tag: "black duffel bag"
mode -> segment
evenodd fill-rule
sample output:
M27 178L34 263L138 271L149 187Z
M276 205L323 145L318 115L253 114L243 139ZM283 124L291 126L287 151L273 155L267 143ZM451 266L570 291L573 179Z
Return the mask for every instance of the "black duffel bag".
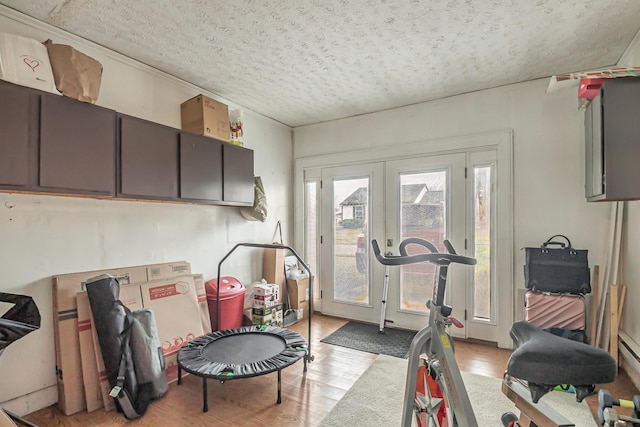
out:
M129 420L133 420L145 414L151 400L163 396L167 390L166 376L164 370L164 359L157 334L155 319L150 312L144 309L132 313L119 299L120 285L116 278L107 274L88 279L85 283L107 377L111 390L110 394L114 399L120 412Z
M538 248L525 248L525 256L524 275L526 288L542 292L586 294L591 293L590 278L590 271L588 263L588 251L573 248L569 239L563 235L554 235L545 242ZM552 241L557 238L564 238L567 243L559 241Z

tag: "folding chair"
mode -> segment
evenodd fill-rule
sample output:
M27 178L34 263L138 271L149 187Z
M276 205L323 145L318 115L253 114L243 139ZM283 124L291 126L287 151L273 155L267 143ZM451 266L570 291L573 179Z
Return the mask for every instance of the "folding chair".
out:
M10 303L14 305L0 318L0 357L9 345L31 332L40 328L41 317L38 309L32 298L28 296L0 292L0 302ZM37 427L36 425L6 410L4 412L13 420L18 423L30 427Z

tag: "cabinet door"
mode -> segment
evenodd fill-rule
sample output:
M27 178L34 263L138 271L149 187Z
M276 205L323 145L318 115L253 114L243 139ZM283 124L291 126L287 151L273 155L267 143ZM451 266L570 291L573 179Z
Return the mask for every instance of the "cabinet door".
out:
M606 200L640 200L640 189L638 185L640 178L640 169L637 162L640 157L640 81L636 78L622 78L604 82L602 88L602 118L603 157L604 168L603 172L604 192Z
M598 94L587 107L585 111L585 173L586 177L585 182L585 194L588 199L602 195L604 191L603 184L603 156L602 137L601 132L602 128L601 123L601 96Z
M217 140L188 133L180 133L180 198L207 201L222 201L222 142Z
M638 139L640 131L640 79L630 77L604 80L599 95L594 97L585 112L586 163L585 168L586 175L585 188L588 201L607 201L640 200L640 169L637 164L640 157L640 146Z
M43 93L41 97L40 128L40 141L39 186L46 191L67 191L92 194L115 195L116 181L116 111L107 109L61 96Z
M137 118L121 115L120 120L120 190L118 195L129 197L172 199L178 199L178 148L179 130Z
M227 143L223 145L223 200L233 204L252 205L254 200L254 151Z
M31 145L30 140L37 138L37 94L33 91L8 83L0 81L0 185L27 189L30 182L30 178L32 159L35 160L35 149L34 155L30 155L31 147L35 147L35 141Z

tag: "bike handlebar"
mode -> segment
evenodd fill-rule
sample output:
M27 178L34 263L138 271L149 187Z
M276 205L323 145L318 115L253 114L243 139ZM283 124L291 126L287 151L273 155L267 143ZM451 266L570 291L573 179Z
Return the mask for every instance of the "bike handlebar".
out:
M474 265L478 262L475 258L459 255L455 251L449 240L444 240L445 247L449 253L444 253L438 252L437 248L431 243L423 239L417 238L408 238L400 243L399 248L401 255L396 256L392 255L382 255L376 239L371 241L372 247L377 260L384 265L404 265L422 262L428 262L440 265L448 265L451 263L457 263L469 265ZM432 253L415 255L408 255L406 249L409 244L416 244L424 247Z
M406 247L411 244L416 244L427 248L430 252L435 253L439 252L437 248L430 242L420 238L407 238L400 243L399 248L400 254L403 256L409 256L406 251Z

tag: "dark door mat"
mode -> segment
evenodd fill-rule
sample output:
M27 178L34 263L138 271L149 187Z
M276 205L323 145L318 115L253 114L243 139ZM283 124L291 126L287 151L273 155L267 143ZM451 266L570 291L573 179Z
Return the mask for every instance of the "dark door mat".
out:
M321 342L340 346L377 354L383 354L401 358L407 358L411 342L417 332L406 330L394 329L385 327L383 335L379 333L379 325L369 324L351 321L346 324L328 336L322 339Z

